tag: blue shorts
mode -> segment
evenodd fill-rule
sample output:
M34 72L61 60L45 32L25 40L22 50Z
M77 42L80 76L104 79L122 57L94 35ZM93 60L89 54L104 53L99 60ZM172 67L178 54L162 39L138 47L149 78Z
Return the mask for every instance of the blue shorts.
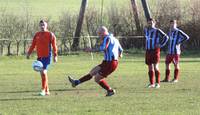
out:
M47 70L49 65L50 65L51 59L51 57L40 57L42 58L37 58L38 61L41 61L43 65L43 69Z

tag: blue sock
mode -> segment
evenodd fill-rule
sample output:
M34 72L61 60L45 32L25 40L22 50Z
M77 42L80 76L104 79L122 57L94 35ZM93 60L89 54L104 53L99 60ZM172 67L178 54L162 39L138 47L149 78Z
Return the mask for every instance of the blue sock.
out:
M75 80L75 85L76 85L80 84L80 80Z

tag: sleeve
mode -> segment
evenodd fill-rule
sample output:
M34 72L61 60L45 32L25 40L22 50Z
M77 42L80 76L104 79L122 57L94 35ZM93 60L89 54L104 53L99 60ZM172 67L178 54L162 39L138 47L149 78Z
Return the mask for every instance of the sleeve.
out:
M109 37L108 37L104 38L104 39L101 45L100 44L100 49L98 50L103 51L107 49L110 42L110 41Z
M118 47L119 55L118 53L119 57L122 57L123 49L121 46L120 42L118 40Z
M147 38L147 34L148 32L147 28L144 28L143 33L144 33L144 37Z
M160 46L161 48L166 45L167 42L169 38L167 34L165 34L162 30L158 29L157 32L158 30L158 35L160 39Z
M181 30L179 30L179 37L180 35L179 39L178 44L180 44L189 39L189 36Z
M118 49L121 54L123 51L123 49L119 41L117 39L118 43Z
M36 45L36 38L37 34L36 33L32 41L31 45L28 50L28 54L30 55L34 49Z
M56 38L54 34L52 33L51 32L52 37L52 41L51 42L53 49L53 53L54 57L58 55L57 52L57 47Z

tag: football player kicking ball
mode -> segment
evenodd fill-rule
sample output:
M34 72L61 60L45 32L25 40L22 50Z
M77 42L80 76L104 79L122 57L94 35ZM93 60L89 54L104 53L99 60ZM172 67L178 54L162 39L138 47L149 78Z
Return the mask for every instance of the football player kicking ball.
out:
M41 76L42 84L42 91L38 94L42 96L49 95L50 95L48 84L48 80L47 71L49 65L51 61L52 52L52 48L53 46L53 50L54 62L57 62L57 51L56 38L54 34L52 32L48 31L47 26L47 22L46 22L43 20L42 19L39 23L39 28L40 26L41 31L37 32L34 37L32 41L31 47L29 49L27 53L27 59L29 59L30 55L36 46L37 58L38 56L37 60L42 62L43 66L43 70L40 72Z
M160 48L162 48L166 43L168 39L168 37L164 32L157 28L155 26L156 23L154 19L150 19L146 22L148 23L148 27L144 29L146 41L146 49L145 62L148 66L149 72L148 71L150 84L146 87L151 88L159 88L160 86L160 73L159 69L160 53ZM156 82L155 84L154 75L156 78Z
M173 62L174 66L174 79L171 81L175 83L178 82L179 76L179 69L180 69L179 65L180 53L181 53L180 46L183 42L189 39L189 36L179 29L177 27L177 21L175 20L171 20L170 23L170 27L168 35L169 36L168 49L168 53L166 57L165 64L166 62L166 70L165 75L166 75L164 80L161 82L169 82L170 80L170 63Z
M113 35L108 33L108 31L106 27L103 26L99 28L97 32L101 42L100 44L100 48L95 50L90 49L86 51L103 51L104 53L104 59L100 65L98 65L95 67L86 75L77 80L74 79L69 76L68 75L69 80L71 83L73 87L74 87L80 84L89 80L94 76L95 82L99 84L102 88L104 88L107 92L106 96L111 96L115 94L115 90L111 88L108 84L105 79L109 75L114 71L115 71L118 65L118 57L122 57L122 54L123 50L119 42Z

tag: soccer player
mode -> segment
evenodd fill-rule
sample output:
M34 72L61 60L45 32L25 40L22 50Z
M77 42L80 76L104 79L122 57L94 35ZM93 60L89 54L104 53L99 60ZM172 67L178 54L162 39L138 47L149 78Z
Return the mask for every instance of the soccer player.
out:
M169 37L168 47L168 51L165 62L166 64L165 79L164 78L163 82L169 82L170 80L170 63L173 62L174 66L174 79L171 81L175 83L178 82L179 76L179 69L180 69L179 65L180 53L181 55L180 45L185 41L189 39L189 36L186 34L181 30L177 28L177 21L175 20L171 20L170 23L170 27L168 35Z
M32 41L32 43L27 53L27 58L28 60L30 56L35 47L36 47L37 57L38 57L37 60L41 61L43 65L43 69L40 73L42 82L42 91L38 94L42 96L49 95L50 95L48 84L48 80L47 71L49 65L51 61L52 53L52 48L53 46L53 50L54 62L57 62L57 51L56 38L54 34L52 32L48 31L47 26L47 22L43 20L42 19L39 23L39 28L40 26L41 31L37 32L34 37Z
M68 75L69 80L71 83L73 87L75 87L80 84L89 80L94 76L95 82L99 84L102 88L104 88L107 92L106 96L111 96L115 94L115 90L111 88L108 84L105 79L109 75L114 71L115 71L118 65L118 57L122 57L122 54L123 50L118 40L111 34L110 35L106 27L103 26L99 28L97 32L99 37L100 37L100 48L98 49L90 49L86 51L100 51L104 52L104 59L100 65L98 65L95 67L86 75L77 80L74 79L69 76Z
M150 18L147 22L148 23L148 27L144 29L145 36L146 40L146 49L145 62L148 66L149 72L148 72L150 84L146 87L151 88L159 88L160 86L160 73L159 69L160 53L160 48L161 48L165 45L168 40L168 36L161 30L155 27L156 21L154 19ZM154 76L154 74L156 78L156 82L155 84Z

